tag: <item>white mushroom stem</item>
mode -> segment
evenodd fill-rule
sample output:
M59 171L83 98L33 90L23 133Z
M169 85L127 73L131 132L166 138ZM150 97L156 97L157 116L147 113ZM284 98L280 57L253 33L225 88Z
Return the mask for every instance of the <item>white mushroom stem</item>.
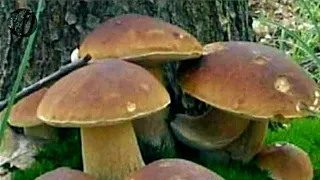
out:
M58 137L58 132L56 128L45 124L40 124L40 125L29 127L25 127L24 130L24 134L27 136L32 137L45 139L56 140Z
M131 121L111 126L89 127L81 128L82 152L84 171L85 172L94 176L98 179L105 180L122 180L126 177L131 173L145 166L139 149L133 127Z

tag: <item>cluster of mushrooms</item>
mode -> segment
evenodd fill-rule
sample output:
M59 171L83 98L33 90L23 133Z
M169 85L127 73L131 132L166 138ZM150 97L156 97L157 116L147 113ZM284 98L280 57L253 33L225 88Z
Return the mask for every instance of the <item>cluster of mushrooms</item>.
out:
M279 50L252 42L215 42L203 45L194 37L183 29L152 17L134 14L126 14L109 19L90 33L80 45L79 50L73 57L73 61L88 54L92 57L87 65L65 76L49 87L44 88L19 101L14 107L9 123L13 126L23 127L27 135L51 139L56 137L56 128L69 127L80 127L81 133L83 172L62 167L42 175L37 180L65 179L92 180L167 180L171 179L220 180L224 178L202 166L186 160L175 158L161 159L148 164L143 161L137 138L153 146L173 146L174 139L189 147L227 157L244 162L250 162L254 159L258 166L269 171L273 179L282 180L312 180L313 170L309 157L304 151L292 144L281 142L264 146L269 121L282 122L289 122L294 118L313 115L319 111L320 105L319 100L320 94L316 83L288 56ZM192 116L185 114L175 114L172 119L166 120L170 111L171 98L166 88L167 84L162 66L169 61L179 63L176 77L183 92L210 106L208 112L198 116ZM172 133L175 139L162 137L170 137Z

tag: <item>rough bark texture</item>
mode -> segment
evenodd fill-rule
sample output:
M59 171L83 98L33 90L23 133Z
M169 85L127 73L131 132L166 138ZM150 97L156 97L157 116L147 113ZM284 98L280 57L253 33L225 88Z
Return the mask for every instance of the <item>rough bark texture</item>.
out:
M102 1L92 0L46 0L46 7L44 12L40 18L40 31L36 41L32 59L30 59L29 69L25 75L22 87L29 85L58 69L58 67L70 61L70 55L73 49L78 46L85 36L99 24L111 17L126 13L135 13L153 16L160 18L168 22L183 28L195 36L203 44L209 43L214 41L237 40L252 40L251 20L248 15L248 0L120 0L106 0ZM0 19L3 23L0 27L0 99L5 99L14 82L20 62L26 46L27 38L20 39L13 35L9 30L7 20L11 12L15 9L23 7L31 8L35 12L37 5L37 1L31 0L0 0ZM172 99L172 113L187 113L193 115L201 114L208 107L194 99L182 94L176 82L174 71L179 67L174 63L164 67L169 73L167 77L170 83L169 91Z

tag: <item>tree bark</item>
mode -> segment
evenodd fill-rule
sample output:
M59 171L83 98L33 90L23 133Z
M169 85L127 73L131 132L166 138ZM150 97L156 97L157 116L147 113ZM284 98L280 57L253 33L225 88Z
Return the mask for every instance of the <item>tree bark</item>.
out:
M44 12L38 21L40 22L40 31L34 48L33 57L30 61L29 67L23 82L22 87L29 85L58 69L61 65L69 62L72 50L79 45L86 35L91 31L99 24L111 17L126 13L138 13L158 17L166 21L179 26L191 33L203 43L208 43L213 41L234 40L252 40L252 31L250 27L251 20L248 15L248 4L247 0L237 0L233 1L217 0L181 0L177 1L173 0L107 0L103 1L87 0L46 0L46 7ZM8 92L11 88L16 77L18 67L24 52L26 45L27 38L20 39L11 33L8 27L8 20L10 13L19 8L28 8L36 12L37 1L29 0L0 0L0 19L2 23L0 30L0 99L7 97Z
M108 19L115 16L127 13L136 13L160 18L170 23L181 27L193 35L203 44L209 43L215 41L239 40L252 41L253 37L251 26L251 21L248 11L248 0L136 0L106 0L102 1L92 0L46 0L46 8L38 21L40 22L39 33L34 48L33 56L29 62L29 67L25 75L21 88L32 84L42 78L56 71L60 66L70 62L70 57L72 50L78 46L86 36L90 32L98 25ZM7 98L9 92L13 84L16 77L18 68L26 47L27 38L20 39L11 33L8 27L8 19L11 12L19 8L28 8L36 12L37 5L37 1L31 0L0 0L0 19L3 23L0 27L0 99ZM167 87L172 99L172 110L171 114L178 113L185 113L193 115L197 115L208 109L206 105L182 93L181 89L177 85L175 71L179 64L173 63L164 67L168 72L167 77L170 83Z

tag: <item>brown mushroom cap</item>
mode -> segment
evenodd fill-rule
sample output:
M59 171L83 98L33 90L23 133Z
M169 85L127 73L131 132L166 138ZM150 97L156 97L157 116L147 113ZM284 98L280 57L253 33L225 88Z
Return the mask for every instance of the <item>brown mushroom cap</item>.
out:
M180 60L200 57L202 53L202 47L196 38L184 30L176 26L155 18L144 15L132 14L125 14L110 19L99 26L85 38L80 46L79 55L82 56L89 53L93 59L100 59L119 58L129 60L152 60L160 62L170 60Z
M198 62L183 63L179 70L180 82L183 90L187 93L215 107L254 118L265 119L276 117L285 117L281 119L282 122L286 118L290 118L299 117L307 115L306 111L303 111L303 105L310 110L318 110L320 106L319 99L320 94L314 81L308 76L304 70L291 60L289 56L274 48L250 42L218 42L204 46L204 52L205 56Z
M37 91L22 99L13 106L10 118L9 117L8 123L13 126L20 127L30 127L39 125L44 123L37 117L36 113L37 109L37 108L48 88L45 87Z
M183 180L223 180L225 179L214 172L202 166L187 160L179 159L162 159L149 164L143 168L127 177L126 180L170 180Z
M36 178L35 180L94 180L97 179L81 171L72 169L67 167L61 167L54 170L48 172Z
M298 147L292 144L282 142L278 142L267 146L258 153L255 160L257 161L258 166L262 169L268 170L273 178L277 180L313 180L313 167L310 159L307 153Z
M173 133L176 135L177 139L190 146L197 149L204 150L212 150L222 148L226 146L239 137L245 130L248 127L250 120L240 118L229 113L216 109L214 109L201 116L192 117L187 115L179 114L177 116L170 124L172 128Z
M39 105L37 113L40 118L47 123L55 126L74 127L85 127L106 125L110 125L132 120L132 119L142 117L165 108L170 102L170 98L165 88L145 69L137 65L127 62L119 60L111 60L99 63L95 63L79 69L61 79L50 88Z

